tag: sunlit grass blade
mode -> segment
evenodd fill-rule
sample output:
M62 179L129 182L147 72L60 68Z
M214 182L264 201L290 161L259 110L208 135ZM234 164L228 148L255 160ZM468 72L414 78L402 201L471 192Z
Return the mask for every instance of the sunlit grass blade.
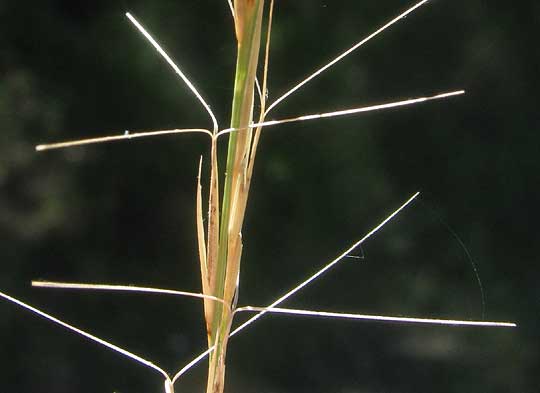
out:
M70 141L46 144L40 144L35 147L36 151L40 151L65 148L87 145L104 143L134 139L168 135L172 135L192 133L202 133L213 137L213 133L207 129L197 128L187 128L185 129L175 129L151 131L144 131L132 133L126 130L122 134L91 138L81 139Z
M271 104L266 111L267 114L288 97L312 80L334 65L378 35L390 27L397 22L406 17L417 9L431 0L422 0L385 24L371 34L360 41L314 72L297 84L292 88L282 95Z
M213 129L215 133L219 128L217 120L212 111L210 107L189 79L180 69L166 52L162 48L160 45L139 22L128 12L126 15L128 18L143 35L151 44L156 50L165 60L171 67L177 75L179 75L184 82L193 93L203 106L209 115L211 119L213 124Z
M158 372L165 377L167 381L170 381L168 374L162 369L150 361L145 359L140 356L107 341L74 326L55 317L28 304L6 294L0 291L0 297L1 297L41 317L95 342L127 357L145 366Z
M242 312L264 312L280 314L326 318L345 319L370 321L381 322L388 322L414 324L426 324L452 326L465 326L488 327L516 327L517 325L511 322L485 321L456 320L448 319L424 318L388 316L337 312L319 311L299 309L268 307L244 306L235 310L235 313Z

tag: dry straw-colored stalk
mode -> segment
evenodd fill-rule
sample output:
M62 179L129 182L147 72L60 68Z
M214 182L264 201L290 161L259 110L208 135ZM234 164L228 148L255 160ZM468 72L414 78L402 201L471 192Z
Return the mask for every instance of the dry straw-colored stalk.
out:
M164 294L203 299L208 344L208 348L172 375L152 362L69 324L8 295L0 292L1 297L89 339L97 342L154 370L164 376L165 393L173 393L175 381L209 355L207 393L222 393L224 389L226 352L229 339L266 314L276 313L327 318L341 318L390 322L440 324L457 326L514 327L513 323L501 322L449 320L430 318L383 316L281 308L279 305L350 257L351 253L377 232L417 197L417 192L358 241L306 279L279 297L267 307L253 306L237 307L237 291L242 253L242 231L258 144L263 129L285 123L330 118L417 104L426 101L443 99L463 94L463 89L434 95L325 113L305 115L279 120L266 120L267 115L288 97L369 41L429 1L425 0L418 2L296 84L268 106L266 99L271 30L274 1L270 0L265 12L265 0L226 0L233 16L237 44L237 58L231 120L229 128L219 129L218 121L206 101L190 80L145 28L128 12L127 17L179 76L200 102L212 121L212 129L199 128L136 132L127 131L116 135L36 146L37 151L147 137L153 137L176 134L198 133L208 136L211 145L206 228L204 217L202 175L202 156L199 165L196 193L196 226L202 287L202 293L198 293L156 288L115 285L45 282L32 282L33 286L39 287L84 290L129 291L147 294ZM225 171L219 172L217 140L222 137L229 137ZM257 314L231 332L233 317L240 312L253 312ZM262 33L265 24L266 28L261 86L257 79ZM256 91L259 97L260 111L254 122L254 104ZM223 182L223 191L220 196L220 182Z

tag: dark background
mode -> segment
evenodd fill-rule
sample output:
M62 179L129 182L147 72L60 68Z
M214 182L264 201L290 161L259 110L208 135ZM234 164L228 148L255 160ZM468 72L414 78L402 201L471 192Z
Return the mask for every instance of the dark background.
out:
M537 225L539 128L537 105L539 54L537 45L540 5L534 1L435 0L400 22L279 106L271 118L341 109L465 88L466 96L383 112L277 127L263 135L245 228L240 304L267 304L345 249L418 189L422 197L360 249L364 260L348 260L286 304L290 307L409 316L482 319L482 300L472 264L456 237L460 238L476 264L485 290L486 320L516 320L518 330L412 326L278 316L266 317L229 343L227 392L442 392L540 392L540 298ZM201 90L225 127L228 122L235 56L231 19L225 0L188 0L180 1L0 2L0 289L156 362L172 373L205 348L202 308L198 301L171 297L33 289L28 284L33 279L132 284L200 291L194 213L198 156L209 154L203 136L174 136L40 153L33 150L35 144L138 130L210 126L204 110L122 14L129 9L142 21ZM6 302L0 302L0 392L146 392L162 392L162 378L134 362L60 328ZM270 99L411 5L413 1L338 1L300 0L277 2L269 79ZM176 383L178 392L202 392L206 386L204 363Z

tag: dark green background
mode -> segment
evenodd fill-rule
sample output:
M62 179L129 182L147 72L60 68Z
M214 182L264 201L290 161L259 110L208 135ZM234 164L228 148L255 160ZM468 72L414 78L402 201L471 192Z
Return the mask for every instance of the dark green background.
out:
M352 312L471 319L481 319L481 298L471 263L453 233L460 237L476 263L485 289L486 319L517 321L518 330L411 326L278 316L266 317L229 343L227 392L341 392L345 393L480 392L534 393L540 390L540 296L537 229L539 118L537 109L539 56L537 45L540 5L532 1L435 0L396 25L278 107L271 118L341 109L465 88L466 96L377 113L277 127L263 135L245 228L240 304L265 305L346 248L414 192L423 191L421 198L363 247L364 260L351 259L288 302L286 306ZM209 152L202 136L176 136L42 153L33 152L35 144L135 130L210 126L203 109L122 14L129 9L151 30L204 94L225 127L229 116L235 53L231 19L224 0L144 1L36 2L12 1L0 2L0 289L157 362L172 373L205 348L202 308L198 301L158 296L59 291L29 288L30 279L133 284L200 291L196 250L194 202L198 157ZM4 302L0 302L0 392L161 393L161 377L133 362ZM270 99L275 98L301 78L412 4L410 0L360 1L278 0L270 72ZM175 385L178 392L203 392L206 366L202 364Z

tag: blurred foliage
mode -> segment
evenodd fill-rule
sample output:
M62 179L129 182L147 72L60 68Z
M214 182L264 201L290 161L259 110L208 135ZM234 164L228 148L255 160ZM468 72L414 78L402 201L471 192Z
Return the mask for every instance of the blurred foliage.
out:
M247 217L240 304L265 304L346 248L417 189L424 197L361 249L365 259L348 261L286 305L340 311L481 319L481 299L471 263L454 235L463 241L478 267L486 294L487 318L516 320L521 328L511 331L400 326L273 316L230 342L228 391L303 392L534 392L538 390L540 290L535 246L539 235L533 228L539 186L537 90L540 52L533 50L540 9L532 0L518 4L476 0L434 2L395 26L278 107L272 118L326 111L463 88L468 95L446 101L354 117L286 125L264 133ZM101 293L97 294L29 289L29 280L39 278L72 281L140 284L199 291L194 220L194 196L198 157L209 153L204 140L197 136L169 137L35 154L33 146L39 143L139 130L209 125L203 111L163 62L122 16L127 9L141 19L209 99L223 126L227 124L235 58L232 25L226 3L206 0L96 2L82 3L55 0L46 2L0 2L0 256L0 288L174 370L183 365L205 346L201 305L190 300ZM161 380L137 365L3 302L0 306L1 391L49 392L160 392ZM270 99L404 9L410 3L399 1L298 1L277 3L270 74ZM206 371L202 364L178 384L178 391L201 391Z

